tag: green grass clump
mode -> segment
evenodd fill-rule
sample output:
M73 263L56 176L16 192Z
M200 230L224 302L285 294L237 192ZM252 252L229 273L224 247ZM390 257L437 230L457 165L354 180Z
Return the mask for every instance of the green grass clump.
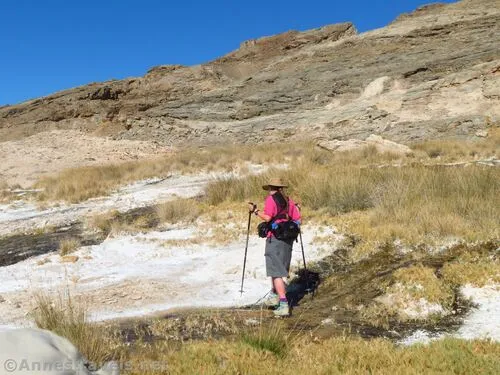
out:
M257 350L266 351L272 353L279 358L283 358L287 355L290 344L290 339L289 334L284 332L279 325L275 324L265 329L261 326L256 330L249 331L243 334L241 340L245 343Z
M410 320L421 321L426 321L449 314L455 297L454 291L450 284L446 283L443 279L437 277L433 268L427 267L420 264L399 269L394 272L390 281L387 286L379 286L384 289L384 294L374 299L362 312L363 320L374 326L389 328L389 320L395 320L401 322L405 322Z
M485 340L469 341L449 338L433 342L428 345L415 345L408 347L399 347L387 340L380 339L366 340L355 338L338 337L325 340L314 340L304 337L288 347L287 356L279 356L262 349L261 345L250 345L244 342L227 340L187 343L178 348L167 344L157 344L133 351L128 359L131 368L127 369L126 374L151 374L159 372L143 370L148 363L165 364L165 369L158 373L193 374L281 374L285 373L296 374L416 374L496 374L500 369L500 344Z
M406 292L410 294L412 298L416 300L422 298L423 298L432 303L438 303L445 306L450 306L453 301L453 292L449 286L441 279L437 277L433 268L423 266L420 264L418 265L399 269L394 272L393 277L394 283L398 283L404 286Z

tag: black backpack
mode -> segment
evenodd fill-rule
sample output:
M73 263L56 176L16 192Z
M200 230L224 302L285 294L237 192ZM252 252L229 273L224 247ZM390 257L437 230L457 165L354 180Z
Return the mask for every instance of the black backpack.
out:
M259 237L265 238L270 230L276 239L288 242L292 242L296 240L300 232L300 228L298 224L292 220L290 218L288 214L289 204L289 200L283 196L280 192L278 192L272 195L274 201L278 209L278 214L271 219L268 223L263 222L258 225L258 231ZM275 221L281 219L285 219L287 220L276 224Z

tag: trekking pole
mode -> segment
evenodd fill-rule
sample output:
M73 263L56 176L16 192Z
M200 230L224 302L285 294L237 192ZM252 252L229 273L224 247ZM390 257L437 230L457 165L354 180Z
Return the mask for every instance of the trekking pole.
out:
M244 257L243 268L241 284L240 292L240 296L242 295L243 291L244 280L246 264L247 254L249 239L250 226L251 220L251 216L256 207L256 205L251 202L248 204L252 204L254 208L254 210L249 210L248 222L247 231L246 243Z
M309 284L309 280L307 268L306 263L305 254L302 236L302 226L300 226L299 235L302 253L303 262L304 268L304 274L306 282L306 291L309 292L310 292ZM300 212L300 205L296 204L296 205Z
M301 246L302 254L304 269L304 274L306 282L306 291L309 292L310 292L309 282L309 278L308 271L306 266L305 253L303 243L302 234L302 230L300 230L299 235Z

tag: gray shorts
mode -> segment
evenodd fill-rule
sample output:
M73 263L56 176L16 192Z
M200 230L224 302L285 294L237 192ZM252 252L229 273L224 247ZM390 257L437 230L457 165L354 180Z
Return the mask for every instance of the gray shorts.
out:
M292 254L292 244L282 241L273 237L266 239L265 253L266 267L266 272L268 277L288 277Z

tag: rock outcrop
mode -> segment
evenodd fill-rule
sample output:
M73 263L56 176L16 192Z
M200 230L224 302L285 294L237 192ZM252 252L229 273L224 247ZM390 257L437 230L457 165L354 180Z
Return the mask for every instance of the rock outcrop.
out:
M412 151L410 147L391 141L384 139L377 135L372 134L365 140L352 139L343 141L338 140L324 141L319 141L318 146L327 150L337 152L345 152L359 150L363 150L372 147L379 153L387 153L399 156L406 156L412 154Z
M11 140L54 129L75 129L98 135L110 135L116 139L153 140L170 145L268 141L309 137L324 140L364 139L373 133L398 142L447 137L473 137L478 132L500 123L500 8L498 0L463 0L449 5L437 4L420 8L410 14L403 15L385 28L357 34L353 25L346 23L303 32L292 31L243 43L239 49L210 63L189 67L175 65L154 67L143 77L91 84L20 104L0 107L0 140Z

